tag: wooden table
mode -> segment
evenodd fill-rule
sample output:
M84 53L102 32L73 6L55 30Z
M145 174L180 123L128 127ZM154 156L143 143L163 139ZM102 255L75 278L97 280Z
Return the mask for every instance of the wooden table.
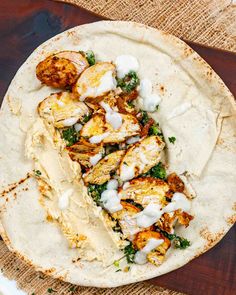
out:
M97 21L104 18L72 5L59 3L53 1L41 0L1 0L0 5L0 94L2 99L9 83L17 70L23 62L34 49L44 41L57 34L71 27L82 24ZM150 283L195 295L219 295L232 295L236 290L236 257L235 253L236 237L236 232L234 226L218 245L206 253L190 262L182 268L157 278L150 280ZM213 68L222 78L234 95L236 95L236 54L211 48L188 42L190 46L198 52Z

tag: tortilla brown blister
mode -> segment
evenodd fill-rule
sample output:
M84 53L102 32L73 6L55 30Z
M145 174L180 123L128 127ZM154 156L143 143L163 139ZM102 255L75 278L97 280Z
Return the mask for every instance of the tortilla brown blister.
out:
M55 225L45 221L45 212L38 201L39 195L35 179L29 179L27 183L29 191L17 191L17 199L13 198L12 193L8 194L8 203L5 197L0 198L1 214L1 222L0 233L9 248L40 270L51 275L76 284L103 287L112 287L148 279L168 272L180 267L214 246L227 232L235 220L235 204L234 193L236 189L235 172L236 155L235 128L235 103L232 95L214 71L191 49L181 40L158 30L136 23L119 21L115 22L105 21L74 28L51 39L35 50L18 72L10 85L2 106L0 118L2 139L0 143L1 158L0 165L1 186L3 190L10 184L24 178L26 174L34 169L33 163L24 157L25 131L30 128L37 113L37 104L53 92L51 88L44 86L32 90L32 85L36 85L35 68L38 63L59 49L74 50L86 50L92 39L92 48L99 58L106 56L105 60L115 60L116 56L126 53L132 53L141 63L140 76L153 80L153 91L158 92L161 85L165 88L162 98L162 102L157 114L153 114L153 118L159 122L166 140L169 169L179 174L189 171L188 179L196 192L196 197L192 201L192 210L195 216L188 229L178 228L177 234L184 235L192 244L183 254L182 250L170 249L164 262L158 267L150 264L140 265L132 265L129 273L111 271L111 267L105 267L101 261L80 261L76 264L72 262L79 256L78 249L68 249L67 240ZM97 236L103 239L106 231L95 228L99 218L92 214L94 240L98 242ZM169 119L168 116L182 103L188 103L189 107L185 112ZM117 259L120 253L114 244L106 254ZM15 114L11 112L13 100L21 106L19 113ZM167 141L170 136L176 136L176 141L174 145ZM81 193L85 188L81 184ZM145 60L142 53L145 52Z

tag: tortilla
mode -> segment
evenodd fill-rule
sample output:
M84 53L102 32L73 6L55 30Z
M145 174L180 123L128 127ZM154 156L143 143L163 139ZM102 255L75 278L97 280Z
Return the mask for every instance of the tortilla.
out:
M137 23L118 21L104 21L73 28L54 37L37 48L20 68L10 85L3 102L0 115L0 129L2 138L0 144L0 168L1 187L0 206L1 210L0 221L0 234L9 248L39 270L56 278L80 285L103 287L113 287L144 280L164 274L180 267L214 246L227 232L235 221L236 159L236 120L235 122L236 106L232 95L219 77L202 58L180 39L157 30ZM26 173L32 173L35 164L25 156L26 132L37 135L37 130L42 130L48 138L45 151L45 157L53 161L41 161L49 170L67 166L70 175L63 176L74 178L80 173L80 166L71 163L67 154L59 154L58 147L54 145L50 139L50 129L45 128L39 118L37 112L37 104L56 90L42 85L36 77L35 70L37 64L51 54L66 50L94 50L99 61L114 61L117 56L123 54L133 54L140 62L139 77L148 78L153 82L153 91L162 97L160 109L151 116L160 122L167 145L167 159L169 171L183 175L196 196L192 201L194 219L188 229L177 228L176 232L181 235L184 230L184 236L191 241L191 246L185 250L170 249L164 262L159 267L149 264L140 265L132 264L129 272L115 271L112 261L120 257L121 253L114 245L115 236L111 235L98 211L96 216L90 209L89 213L95 227L87 223L85 209L94 207L81 181L78 178L75 188L83 201L82 205L77 207L79 216L82 242L84 234L88 234L100 251L101 261L95 260L92 248L87 261L81 262L76 248L68 248L68 243L59 226L51 222L39 200L41 199L35 179L29 176L25 181ZM173 146L167 139L174 135L177 139ZM37 149L31 152L37 158ZM66 223L62 226L66 230Z

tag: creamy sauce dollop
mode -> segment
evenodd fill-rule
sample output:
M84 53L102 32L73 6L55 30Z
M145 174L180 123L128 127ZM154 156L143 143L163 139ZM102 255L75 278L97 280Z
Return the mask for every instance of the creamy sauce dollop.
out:
M140 81L139 92L139 96L140 94L143 107L142 105L143 110L150 112L152 112L156 111L156 107L160 104L161 100L161 97L158 95L152 92L152 82L148 79L143 79Z
M139 65L138 61L134 56L130 55L121 55L116 58L115 63L117 72L117 76L118 78L122 78L131 71L135 71L135 72L139 69Z
M109 136L110 133L109 132L105 132L105 133L99 135L95 135L89 138L89 142L95 144L102 142L102 140Z
M113 110L109 105L104 102L101 102L100 104L104 109L106 112L105 118L107 123L111 125L112 126L114 130L116 130L120 128L122 124L122 118L121 114Z

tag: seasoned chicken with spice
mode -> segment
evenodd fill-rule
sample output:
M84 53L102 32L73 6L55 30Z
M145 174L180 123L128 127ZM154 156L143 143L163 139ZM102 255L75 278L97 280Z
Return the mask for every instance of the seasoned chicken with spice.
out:
M74 51L64 51L51 55L39 63L36 68L36 73L37 77L42 83L52 87L59 88L64 88L72 85L76 82L80 75L85 69L89 67L88 61L81 53Z
M111 153L99 161L94 167L89 170L83 178L85 182L93 184L98 184L100 185L108 181L111 177L111 173L115 172L125 152L124 150L119 150L121 151L116 151L112 153Z
M45 119L50 123L52 123L54 127L58 128L62 128L74 125L74 124L83 119L83 117L89 114L89 109L85 103L78 101L72 93L68 92L58 92L60 93L55 93L44 99L38 106L38 112L41 117Z
M131 146L127 151L124 157L121 162L119 169L119 173L120 177L124 182L138 176L139 175L145 173L149 170L154 166L160 162L161 158L161 152L164 148L165 144L159 136L150 136Z
M119 190L119 197L123 200L127 199L131 199L145 207L150 203L155 203L159 204L163 206L166 205L166 194L169 190L169 185L165 182L163 180L150 177L143 177L141 178L134 179L129 182L129 183Z

